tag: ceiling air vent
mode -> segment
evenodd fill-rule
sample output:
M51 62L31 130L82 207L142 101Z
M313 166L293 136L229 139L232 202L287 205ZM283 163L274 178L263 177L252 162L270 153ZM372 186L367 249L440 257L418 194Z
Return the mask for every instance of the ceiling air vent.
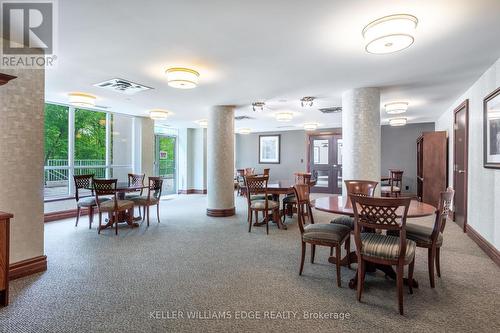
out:
M335 113L336 113L342 112L342 107L338 106L339 107L332 107L324 108L320 108L319 111L326 114Z
M240 120L249 120L254 119L253 117L245 116L237 116L236 115L235 120L239 121Z
M110 80L95 84L94 86L120 93L128 95L133 95L140 92L152 89L152 88L126 80L118 78L115 78Z

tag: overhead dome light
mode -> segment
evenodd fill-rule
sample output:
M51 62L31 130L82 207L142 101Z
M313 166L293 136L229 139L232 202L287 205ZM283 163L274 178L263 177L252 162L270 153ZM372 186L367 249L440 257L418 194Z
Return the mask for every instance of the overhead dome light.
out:
M96 96L90 94L78 92L72 92L68 94L70 104L75 106L86 107L95 107L95 104Z
M407 111L408 107L408 102L392 102L384 105L386 113L391 114L399 114L404 113Z
M149 115L151 119L156 120L163 120L167 119L168 116L172 113L166 110L158 109L154 109L149 111Z
M247 135L251 133L253 131L249 128L240 128L238 131L239 134Z
M195 121L199 126L203 128L207 128L208 126L208 120L206 119L202 119Z
M307 131L313 131L317 129L318 125L318 123L305 123L304 125L304 129Z
M288 122L292 120L293 118L293 113L289 112L280 112L275 115L277 121L284 122Z
M407 118L391 118L393 119L389 119L389 122L390 126L405 126L407 123Z
M171 68L166 70L168 85L175 88L186 89L190 89L194 88L198 85L199 79L199 73L194 70L186 68L182 68Z
M370 23L363 29L362 34L366 42L365 48L368 53L377 54L386 54L391 53L405 49L412 45L414 41L414 32L418 24L418 20L415 16L407 14L398 14L394 15L391 15L380 18Z

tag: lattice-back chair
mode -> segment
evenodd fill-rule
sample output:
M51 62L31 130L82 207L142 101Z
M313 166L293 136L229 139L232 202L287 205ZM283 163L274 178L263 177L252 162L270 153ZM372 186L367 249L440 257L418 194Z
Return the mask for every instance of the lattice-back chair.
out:
M245 169L237 169L236 172L237 190L237 195L240 196L243 194L242 191L243 186L244 188L244 183Z
M400 170L391 169L390 174L389 185L381 186L381 192L382 196L397 197L401 196L402 187L402 183L403 175L404 171Z
M128 176L128 185L129 187L134 186L142 187L141 188L132 192L126 194L125 197L126 200L132 200L132 199L143 195L144 187L143 189L144 184L145 174L137 174L129 173ZM139 208L139 216L141 216L141 211Z
M78 224L81 213L81 208L87 208L89 216L89 228L90 230L93 221L94 209L97 205L96 200L94 196L93 186L94 174L86 174L82 175L77 175L73 176L74 180L75 188L75 197L77 205L77 218L76 216L75 228ZM91 194L91 197L81 197L80 190L90 190ZM105 201L110 200L107 198L101 198L101 201Z
M254 175L255 173L255 168L245 168L245 176L247 176Z
M99 213L99 220L98 235L102 228L102 213L107 212L108 214L110 224L115 224L115 234L118 234L119 213L124 212L130 225L132 225L134 202L129 200L119 200L117 197L117 193L116 189L117 185L117 179L94 179L93 185ZM101 200L103 196L111 196L112 199L104 202Z
M440 198L433 228L428 227L412 223L407 223L406 234L407 238L415 241L417 247L426 248L428 249L428 267L430 283L431 288L435 288L434 267L436 268L437 276L441 277L440 268L440 249L443 243L443 234L446 223L451 207L455 191L450 187L445 191L440 193Z
M303 272L306 248L306 243L311 244L311 263L314 263L315 249L317 245L330 247L330 249L335 248L336 256L336 265L337 285L341 287L340 265L341 267L341 245L345 243L349 248L350 238L350 229L346 226L334 224L316 224L312 223L304 227L304 218L306 214L313 220L313 217L309 195L310 195L310 188L309 184L297 184L293 186L296 199L298 212L298 224L301 235L301 257L299 275ZM348 265L350 266L349 257L349 252L347 256Z
M278 222L279 216L279 202L274 201L269 199L268 188L268 176L251 176L244 176L245 182L247 203L248 205L248 219L249 227L248 231L251 232L253 212L255 212L256 220L257 221L258 212L263 212L264 218L264 222L266 225L266 233L269 234L269 211L271 211L274 220ZM252 200L253 195L263 195L262 199L256 200Z
M404 266L409 265L408 281L410 293L412 293L412 286L416 244L411 240L407 240L406 235L406 221L411 198L377 198L352 194L350 197L353 208L355 219L355 228L354 235L356 246L356 252L358 260L358 274L357 297L360 302L362 294L366 269L366 262L370 262L378 264L396 266L399 311L402 316L404 314L403 303L403 284ZM376 229L397 232L399 236L381 234L373 232Z
M293 217L293 212L297 205L295 193L290 193L284 197L282 202L284 211L283 216L283 223L285 222L286 216ZM306 184L311 186L311 173L297 172L294 175L294 184L298 185L301 184ZM308 216L307 210L304 210L305 216ZM309 223L315 223L311 218Z
M147 226L149 226L149 218L150 206L156 205L158 223L160 223L160 202L163 182L163 178L159 177L148 177L148 191L147 195L142 195L138 197L132 198L133 203L139 207L143 207L143 221L145 216L147 218Z

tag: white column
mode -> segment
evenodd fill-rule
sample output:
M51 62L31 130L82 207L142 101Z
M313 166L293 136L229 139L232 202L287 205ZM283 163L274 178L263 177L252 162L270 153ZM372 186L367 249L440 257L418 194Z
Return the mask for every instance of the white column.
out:
M215 106L210 111L208 120L207 139L207 182L208 200L207 215L216 217L231 216L235 214L234 197L234 106Z
M380 182L381 172L381 136L380 113L380 92L378 88L359 88L345 91L342 96L342 124L343 154L342 158L343 164L343 180L370 180ZM380 186L377 187L376 195L380 195ZM346 193L345 184L343 184L343 193Z

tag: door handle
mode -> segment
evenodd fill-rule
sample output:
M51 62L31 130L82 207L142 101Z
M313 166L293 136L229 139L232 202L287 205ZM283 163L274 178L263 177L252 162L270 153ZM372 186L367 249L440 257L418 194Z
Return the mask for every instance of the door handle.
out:
M465 173L465 170L458 170L458 173L463 174Z

